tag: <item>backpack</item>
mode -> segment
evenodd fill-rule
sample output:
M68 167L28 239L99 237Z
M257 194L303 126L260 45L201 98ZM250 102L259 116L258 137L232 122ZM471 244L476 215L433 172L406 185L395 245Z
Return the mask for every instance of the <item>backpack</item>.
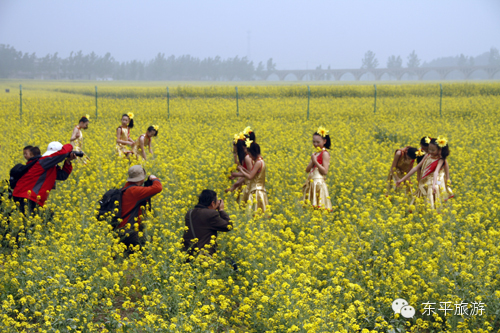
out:
M128 213L122 217L122 197L124 192L129 188L138 185L132 185L122 189L112 189L107 191L99 202L100 206L97 216L97 220L105 220L108 216L112 216L110 223L114 231L118 227L119 223L118 219L124 219L134 211L133 209ZM114 212L116 208L118 208L118 212ZM114 204L118 201L118 205Z
M13 192L16 186L18 181L37 163L40 157L38 157L33 159L31 163L26 164L18 164L13 167L10 171L10 175L9 182L10 188Z

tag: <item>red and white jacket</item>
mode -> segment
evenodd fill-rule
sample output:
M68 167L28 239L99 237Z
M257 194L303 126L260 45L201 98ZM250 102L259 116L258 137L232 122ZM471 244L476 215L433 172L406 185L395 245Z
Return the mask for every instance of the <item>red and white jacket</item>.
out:
M48 197L49 193L54 187L56 180L66 180L72 171L72 166L71 162L67 161L64 163L63 168L59 167L57 164L65 160L73 149L72 144L65 144L61 150L48 156L41 157L31 169L18 181L13 193L13 197L25 198L35 202L41 206L43 206Z

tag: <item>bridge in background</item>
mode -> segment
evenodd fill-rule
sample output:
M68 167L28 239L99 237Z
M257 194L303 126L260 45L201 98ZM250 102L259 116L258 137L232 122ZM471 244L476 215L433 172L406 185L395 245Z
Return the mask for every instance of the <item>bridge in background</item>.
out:
M282 82L288 75L291 79L294 75L298 81L307 80L328 80L337 81L342 79L342 77L352 75L357 82L364 76L371 77L370 80L401 80L405 74L411 79L423 80L427 73L434 76L437 74L440 80L445 80L452 73L456 73L464 79L469 79L475 74L485 76L489 79L500 79L500 66L472 66L462 67L457 66L453 67L429 67L407 68L385 68L363 69L327 69L305 70L276 70L265 72L264 76L267 81L272 75L276 75Z

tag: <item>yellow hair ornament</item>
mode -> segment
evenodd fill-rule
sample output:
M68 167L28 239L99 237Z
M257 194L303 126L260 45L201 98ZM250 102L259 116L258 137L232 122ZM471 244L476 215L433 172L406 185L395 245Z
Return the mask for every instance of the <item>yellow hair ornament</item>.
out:
M85 119L86 117L89 121L90 117L87 113L85 117Z
M415 153L417 157L420 157L425 155L425 151L424 151L420 149L419 150L418 149L416 153Z
M153 125L154 130L157 131L158 131L159 127L158 125Z
M248 126L243 130L243 134L245 135L249 135L252 131L253 133L253 131L250 126Z
M430 139L427 135L425 138L425 141L428 145L431 141L431 137Z
M246 139L245 142L247 148L250 148L252 143L253 143L253 140Z
M132 113L128 113L127 116L131 119L135 118L134 117L134 114Z
M440 148L443 148L447 146L447 144L448 140L444 137L438 136L438 138L436 140L437 143Z
M321 126L320 126L317 131L317 133L321 135L324 138L328 135L329 131L325 128Z

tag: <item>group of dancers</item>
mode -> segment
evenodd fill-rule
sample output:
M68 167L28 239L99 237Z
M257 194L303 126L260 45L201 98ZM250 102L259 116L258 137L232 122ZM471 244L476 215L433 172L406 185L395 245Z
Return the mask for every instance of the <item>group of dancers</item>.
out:
M420 148L408 147L396 150L388 178L387 196L392 191L400 191L403 187L411 198L410 205L414 204L417 198L421 198L434 209L453 196L450 185L448 157L450 153L448 142L446 138L440 136L433 138L426 136L421 139ZM257 142L255 133L250 127L246 127L242 132L235 134L232 147L234 162L237 166L228 178L236 181L226 192L236 192L237 202L243 206L247 205L250 210L265 212L268 204L267 192L265 187L266 177L266 164L261 154L261 148ZM304 202L316 208L331 211L333 209L326 180L330 164L330 154L331 142L328 129L320 126L312 136L314 151L305 170L308 175L305 183L302 189ZM158 125L152 125L135 141L131 139L130 132L134 125L132 113L122 114L121 124L116 131L116 150L119 156L129 157L134 156L143 160L147 160L146 148L153 157L152 138L158 136ZM71 143L76 151L83 151L83 140L82 129L88 129L89 115L81 118L78 125L74 128L71 139ZM415 194L409 179L416 172L418 185ZM88 163L88 156L81 159L84 163Z

